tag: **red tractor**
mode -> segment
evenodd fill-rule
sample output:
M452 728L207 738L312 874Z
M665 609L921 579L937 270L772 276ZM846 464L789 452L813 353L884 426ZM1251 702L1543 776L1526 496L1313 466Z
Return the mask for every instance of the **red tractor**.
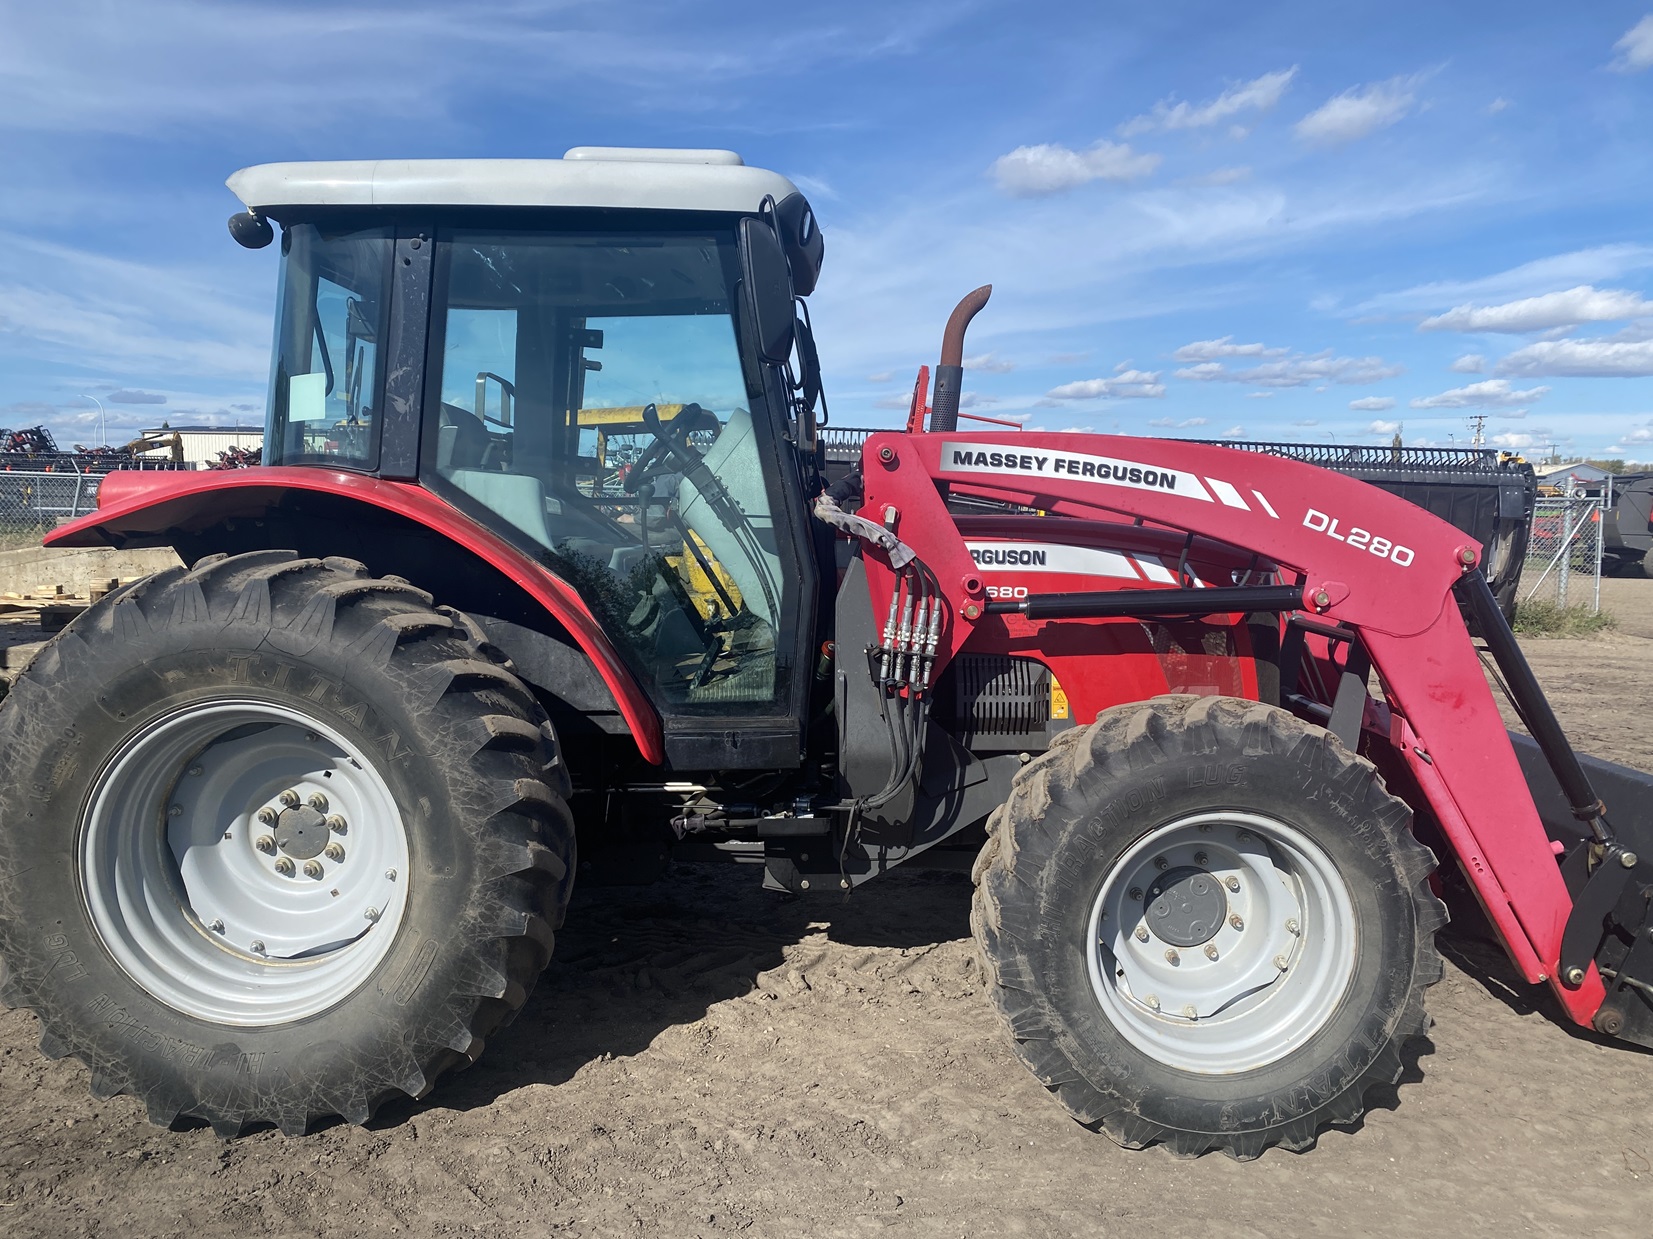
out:
M577 873L649 881L670 855L753 863L771 890L840 897L899 864L974 863L974 924L997 1004L1027 1065L1077 1119L1125 1144L1250 1157L1360 1116L1368 1088L1397 1079L1404 1041L1425 1032L1424 990L1441 975L1436 856L1460 871L1524 979L1550 985L1573 1021L1653 1046L1653 833L1645 774L1574 756L1478 571L1483 549L1448 524L1370 485L1289 459L1167 440L958 428L963 332L987 291L966 298L947 327L930 421L868 438L857 471L823 487L819 366L805 310L824 252L811 207L789 182L724 152L580 149L559 160L285 164L237 172L234 236L254 248L280 234L281 276L264 465L215 473L110 475L95 514L52 532L52 545L173 546L188 565L110 593L47 647L0 707L0 994L39 1013L47 1053L82 1058L98 1094L133 1093L159 1124L194 1116L227 1135L264 1123L295 1135L329 1115L364 1123L388 1097L424 1095L519 1010L550 954ZM1532 740L1504 730L1477 652L1493 659Z

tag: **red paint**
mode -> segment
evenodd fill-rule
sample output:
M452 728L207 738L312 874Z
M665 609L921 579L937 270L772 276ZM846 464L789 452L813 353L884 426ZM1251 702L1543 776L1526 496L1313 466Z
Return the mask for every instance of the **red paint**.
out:
M621 660L601 626L571 585L422 486L319 467L254 467L237 471L177 473L114 471L101 484L98 511L48 533L44 544L58 546L118 545L129 535L158 533L173 528L192 530L227 519L258 516L276 506L285 494L296 490L339 495L400 515L449 538L501 571L555 616L588 655L616 701L645 760L657 765L664 760L661 722L654 707Z
M1463 569L1463 532L1417 507L1360 481L1291 460L1191 443L1106 436L1023 432L1013 436L960 430L939 435L874 434L864 448L868 462L887 449L897 453L893 467L865 470L868 510L897 509L898 531L943 582L957 581L974 566L960 527L973 539L991 535L1090 545L1100 536L1146 542L1180 545L1193 533L1190 555L1222 585L1221 565L1253 557L1329 595L1319 614L1359 631L1395 713L1392 742L1400 750L1516 965L1531 980L1548 979L1574 1020L1587 1024L1605 994L1595 973L1578 991L1562 988L1555 978L1561 935L1572 904L1451 592ZM1090 626L1089 649L1057 673L1072 701L1130 700L1164 690L1115 622ZM935 673L966 646L1039 654L1048 639L1054 656L1079 627L1018 628L1012 617L969 618L952 598ZM956 494L1001 499L1090 522L1089 527L1038 517L949 516L936 487L939 481ZM887 607L894 576L880 554L867 556L875 615ZM1311 646L1309 663L1333 684L1330 651ZM1122 530L1109 513L1142 519L1147 526ZM1201 538L1243 549L1211 554ZM1207 616L1207 624L1229 626L1242 617ZM1101 587L1147 588L1122 578Z

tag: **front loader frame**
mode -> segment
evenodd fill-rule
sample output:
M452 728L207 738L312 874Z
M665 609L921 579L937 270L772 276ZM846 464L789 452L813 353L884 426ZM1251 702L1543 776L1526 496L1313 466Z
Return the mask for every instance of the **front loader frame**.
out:
M1290 460L1183 442L1090 434L949 432L875 434L865 443L862 513L911 549L933 574L947 602L934 675L986 625L1039 623L1040 605L993 603L945 503L948 495L1004 502L1062 517L1098 520L1110 513L1238 546L1271 562L1283 595L1262 599L1226 589L1138 591L1136 614L1213 614L1259 608L1298 612L1295 625L1345 688L1323 704L1321 722L1356 720L1367 736L1387 745L1410 773L1518 971L1530 982L1548 982L1573 1021L1590 1025L1608 994L1593 960L1606 916L1646 866L1618 840L1478 571L1482 548L1453 526L1376 487ZM1571 893L1484 674L1459 601L1473 618L1574 813L1590 827ZM874 614L882 614L898 584L890 550L875 544L867 557ZM1067 596L1065 614L1129 613L1133 605L1114 592L1086 612L1084 596ZM1382 682L1383 703L1368 700L1364 662ZM1331 655L1339 643L1351 652L1340 668Z

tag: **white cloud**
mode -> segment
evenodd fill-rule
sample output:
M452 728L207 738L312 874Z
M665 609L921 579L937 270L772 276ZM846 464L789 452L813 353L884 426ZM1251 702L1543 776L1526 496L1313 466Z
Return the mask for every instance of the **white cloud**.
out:
M872 383L886 383L892 380L894 372L886 371L876 373L866 376L866 381Z
M1645 427L1637 427L1618 437L1621 443L1653 443L1653 429Z
M1133 136L1147 132L1203 128L1231 118L1245 111L1268 111L1276 105L1297 73L1297 67L1271 72L1251 81L1232 86L1214 99L1201 105L1167 99L1156 103L1149 113L1133 118L1120 126L1119 131L1123 136Z
M1110 378L1099 378L1075 381L1051 389L1046 395L1047 399L1059 401L1074 400L1164 397L1166 390L1159 372L1125 370Z
M1380 129L1396 123L1411 111L1415 100L1414 89L1419 79L1415 77L1398 77L1387 81L1345 91L1300 120L1294 128L1298 138L1316 146L1337 146L1363 138Z
M1617 321L1653 314L1653 302L1632 291L1596 288L1590 285L1582 285L1569 289L1489 306L1461 305L1448 312L1425 319L1420 325L1420 330L1447 330L1471 332L1524 333L1571 326L1587 322Z
M1173 360L1180 362L1202 362L1234 357L1276 357L1286 355L1289 350L1282 348L1270 348L1260 343L1234 344L1232 336L1225 336L1215 340L1197 341L1180 347L1172 354Z
M1101 140L1083 152L1053 144L1022 146L996 160L989 169L1001 190L1014 197L1038 197L1062 192L1095 180L1126 182L1149 175L1159 166L1162 157L1155 153L1137 152L1128 144Z
M1450 390L1433 396L1417 398L1410 401L1411 407L1417 409L1505 408L1530 404L1542 398L1551 389L1545 385L1525 390L1516 390L1507 379L1491 379Z
M1557 288L1620 279L1631 273L1653 267L1653 245L1617 243L1537 259L1488 276L1467 280L1440 281L1377 295L1353 307L1353 314L1432 313L1442 304L1491 303L1535 296Z
M1240 183L1249 179L1252 175L1252 169L1248 166L1219 167L1205 174L1188 178L1185 183L1192 185L1209 186L1226 186Z
M1178 428L1193 428L1202 427L1208 424L1208 419L1201 417L1193 417L1181 421L1177 424Z
M1374 420L1367 426L1367 433L1378 435L1393 435L1401 431L1402 423L1396 421Z
M1382 358L1373 356L1359 358L1333 356L1331 349L1312 355L1292 354L1244 369L1230 371L1219 361L1207 361L1177 370L1176 377L1201 382L1217 381L1243 383L1251 386L1275 388L1306 386L1322 383L1361 384L1377 382L1400 375L1404 367L1385 362ZM1270 350L1260 355L1271 357L1284 350ZM1223 340L1201 344L1223 346ZM1230 354L1252 356L1259 354ZM1229 346L1247 348L1252 346Z
M1258 399L1273 398L1277 393L1269 390L1261 390L1248 393L1248 398L1253 399Z
M1241 425L1235 425L1221 432L1219 437L1225 439L1235 439L1244 437L1245 433L1245 428Z
M1298 420L1291 423L1295 426L1304 427L1315 427L1319 425L1318 419L1308 419L1304 420Z
M1175 423L1174 419L1167 417L1150 419L1147 423L1148 426L1156 428L1169 428L1174 427Z
M1529 449L1547 441L1536 435L1529 433L1507 432L1493 435L1490 440L1491 444L1496 447L1507 450L1516 450Z
M964 370L991 373L1005 373L1014 370L1015 366L1013 362L998 358L991 352L962 358L962 366Z
M1367 397L1354 400L1349 403L1349 409L1356 411L1379 412L1393 408L1396 402L1393 397Z
M1620 54L1611 63L1610 67L1618 71L1627 73L1638 72L1653 65L1653 14L1644 17L1614 44L1614 50Z
M1488 115L1495 115L1513 106L1512 101L1504 97L1500 96L1494 99L1485 107L1484 112Z
M1498 373L1522 376L1609 377L1638 377L1653 376L1653 340L1565 339L1535 342L1519 349L1502 359L1495 367Z
M1465 354L1456 359L1448 368L1454 373L1477 374L1484 372L1485 358L1482 354Z

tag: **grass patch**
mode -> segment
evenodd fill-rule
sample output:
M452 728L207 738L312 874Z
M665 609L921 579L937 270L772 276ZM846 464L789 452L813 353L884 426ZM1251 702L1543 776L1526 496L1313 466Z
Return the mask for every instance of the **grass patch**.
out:
M48 530L43 527L21 527L0 525L0 550L9 550L30 547L38 547L41 543L41 539Z
M1593 612L1585 605L1558 606L1553 600L1535 600L1518 602L1513 628L1516 633L1524 636L1579 637L1594 635L1616 627L1616 618L1607 611Z

